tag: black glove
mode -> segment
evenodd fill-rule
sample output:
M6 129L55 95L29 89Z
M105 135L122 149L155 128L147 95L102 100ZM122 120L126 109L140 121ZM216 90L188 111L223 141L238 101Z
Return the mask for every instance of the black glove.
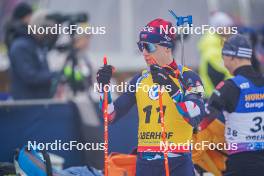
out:
M102 84L102 86L103 86L110 83L110 78L111 80L113 70L113 66L109 65L105 65L99 69L97 73L97 77L96 77L98 84Z
M175 95L179 90L179 88L173 81L169 76L170 73L168 69L160 67L160 66L155 64L150 66L151 75L152 75L153 82L165 87L171 97ZM168 88L170 85L170 91Z

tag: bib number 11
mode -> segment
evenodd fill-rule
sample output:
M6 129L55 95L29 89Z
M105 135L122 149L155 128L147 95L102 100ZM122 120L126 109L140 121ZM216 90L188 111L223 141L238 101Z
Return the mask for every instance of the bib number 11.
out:
M146 123L150 123L150 119L152 110L152 105L150 105L146 106L144 109L143 107L143 113L144 111L146 115L145 122ZM160 107L157 107L156 110L157 113L159 114L158 123L161 123L160 115L159 111L160 113ZM163 106L163 114L165 115L166 106Z

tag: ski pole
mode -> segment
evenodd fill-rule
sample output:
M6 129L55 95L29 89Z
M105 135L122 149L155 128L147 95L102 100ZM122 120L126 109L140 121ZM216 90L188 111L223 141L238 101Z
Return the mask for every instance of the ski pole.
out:
M164 156L165 172L166 176L169 176L170 175L169 170L168 155L167 147L166 138L165 128L164 113L163 109L162 94L161 90L159 87L158 94L159 98L160 116L161 121L162 137L163 143L165 143Z
M180 26L184 27L184 24L187 22L190 27L191 25L192 27L192 16L190 15L185 17L181 16L178 17L172 10L169 10L169 13L175 18L177 23L175 24L178 26ZM183 30L181 27L180 31L180 35L181 49L181 63L184 67L185 64L184 51L184 37ZM187 18L187 21L186 20Z
M163 108L162 95L160 87L158 90L159 102L159 111L161 122L162 138L164 144L165 142L165 148L163 152L164 154L164 160L165 172L166 176L170 176L169 170L168 155L166 139L166 133L165 126L164 113ZM151 61L153 65L154 64L157 64L156 59L152 57Z
M106 90L107 88L105 84L104 87L104 99L103 104L104 104L103 108L104 122L104 145L105 143L104 152L104 168L105 174L103 175L108 176L108 111L107 113L108 105L108 90ZM107 59L105 55L103 62L104 62L104 65L107 65Z
M184 43L183 34L183 30L182 30L180 35L181 47L181 63L183 67L185 64L185 63L184 60L185 62L184 55Z

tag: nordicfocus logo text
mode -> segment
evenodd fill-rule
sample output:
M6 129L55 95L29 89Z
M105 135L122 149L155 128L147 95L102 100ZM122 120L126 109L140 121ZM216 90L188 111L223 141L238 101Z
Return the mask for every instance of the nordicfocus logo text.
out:
M168 25L164 26L160 25L160 29L159 33L162 34L182 34L180 33L187 34L191 34L202 35L206 33L213 34L226 35L237 34L238 32L238 31L237 27L213 27L209 25L204 25L198 26L192 27L194 26L184 26L174 27L176 26L169 27ZM143 28L143 31L153 32L154 30L154 28L149 26L147 26Z
M178 151L182 150L186 151L195 150L205 150L209 149L210 150L227 151L233 150L234 151L238 149L238 147L237 143L227 144L229 143L212 143L209 141L203 141L196 143L194 143L192 139L191 141L188 140L187 142L183 143L168 143L168 141L165 142L161 141L160 142L160 150L162 151L166 149L170 151Z
M158 90L161 90L161 92L171 92L172 90L171 85L166 85L162 86L156 85L147 85L139 82L134 85L129 83L130 82L122 82L118 85L108 84L104 86L102 84L94 83L93 89L94 87L94 92L115 92L119 93L130 92L137 92L139 91L148 92L150 97L152 97L158 94Z
M27 27L27 31L29 35L32 34L54 34L58 35L63 34L69 35L73 34L77 34L81 35L82 34L90 34L99 35L106 34L106 27L104 26L90 26L82 27L75 24L74 25L64 26L61 24L54 24L54 26L49 26L43 27L45 26L29 25Z
M81 143L77 141L62 142L61 140L56 140L52 142L42 143L41 142L37 143L36 141L28 141L28 142L27 146L30 151L30 149L37 150L44 150L55 151L59 151L64 150L62 151L81 150L91 150L93 151L104 150L105 146L104 143Z

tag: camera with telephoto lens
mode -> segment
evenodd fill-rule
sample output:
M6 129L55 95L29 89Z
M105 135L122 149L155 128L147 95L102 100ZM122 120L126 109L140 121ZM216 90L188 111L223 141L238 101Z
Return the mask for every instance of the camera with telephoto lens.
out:
M68 22L70 24L83 23L88 21L88 15L85 13L72 14L68 15L64 15L60 13L52 13L54 14L50 14L46 17L49 19L58 22L56 23L61 23Z

